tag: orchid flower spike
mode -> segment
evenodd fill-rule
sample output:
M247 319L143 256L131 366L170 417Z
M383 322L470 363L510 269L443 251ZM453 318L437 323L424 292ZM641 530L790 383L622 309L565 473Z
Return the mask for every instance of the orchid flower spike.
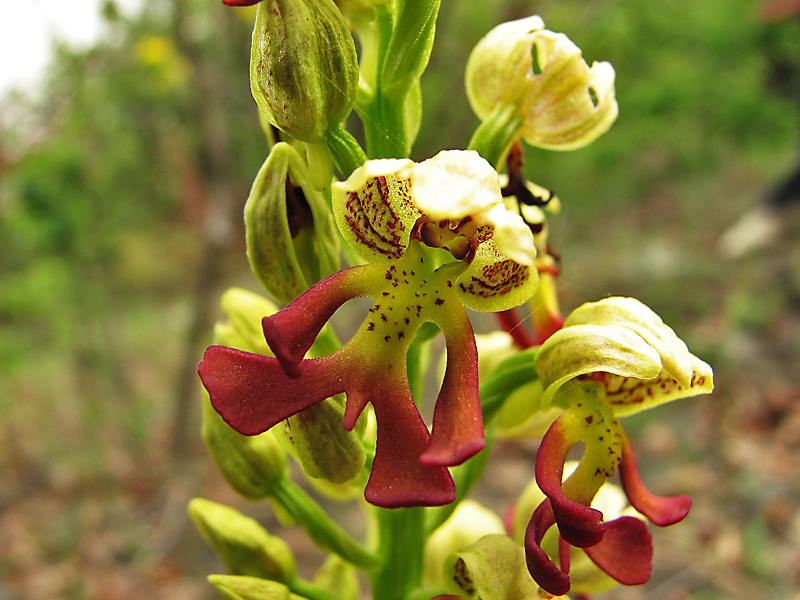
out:
M596 493L619 467L621 483L632 506L657 526L667 526L683 520L692 504L688 497L661 498L649 492L639 478L634 455L618 418L677 399L712 392L714 375L708 365L690 353L684 343L652 310L632 298L610 298L581 306L566 319L565 324L542 345L534 361L542 386L542 406L558 405L566 409L553 423L538 448L535 479L547 497L535 511L527 529L525 541L528 567L535 580L549 592L560 596L570 590L569 565L565 557L558 568L540 546L545 533L556 523L562 544L582 548L605 573L627 585L643 583L649 578L649 561L631 561L631 556L648 557L652 552L649 534L641 521L627 517L605 522L603 513L591 507ZM565 460L570 449L578 442L586 443L585 451L575 472L562 483Z
M501 311L526 301L535 291L538 279L534 265L535 251L531 232L519 215L505 208L496 171L475 152L453 150L420 163L390 159L368 161L343 182L333 185L333 211L342 236L367 263L340 271L312 286L281 312L263 319L264 333L275 359L214 345L207 350L198 370L215 408L235 430L252 436L331 396L344 392L347 397L343 420L344 429L351 429L368 403L373 405L377 422L377 445L372 471L365 492L366 499L377 506L392 507L447 504L456 497L449 470L484 448L475 340L465 308L482 311ZM444 334L448 363L429 432L411 396L406 369L406 353L421 324L432 321ZM324 358L304 358L324 324L343 303L359 296L369 296L374 302L358 331L344 346Z

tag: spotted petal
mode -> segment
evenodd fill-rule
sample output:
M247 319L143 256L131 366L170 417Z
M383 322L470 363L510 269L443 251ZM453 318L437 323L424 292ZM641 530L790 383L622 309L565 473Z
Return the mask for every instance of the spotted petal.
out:
M490 229L486 226L483 241L478 245L474 257L469 266L456 281L456 289L464 305L473 310L484 312L507 310L528 300L535 291L539 281L537 269L513 260L499 250L494 238L489 237Z
M605 372L639 380L648 380L657 378L662 369L661 359L658 352L636 333L624 327L609 325L596 325L584 324L563 328L551 336L541 347L535 358L535 367L545 389L542 400L543 407L549 405L559 388L568 381L579 376L600 372Z
M613 297L594 302L586 303L574 310L568 317L564 325L565 327L582 324L615 325L629 329L637 333L659 353L664 369L684 387L689 387L693 373L693 358L684 342L662 320L653 310L634 298Z
M409 243L412 227L422 214L411 199L408 168L415 163L407 159L379 159L368 161L354 171L346 181L332 184L332 204L336 222L344 238L362 258L370 262L378 262L397 259L403 256Z

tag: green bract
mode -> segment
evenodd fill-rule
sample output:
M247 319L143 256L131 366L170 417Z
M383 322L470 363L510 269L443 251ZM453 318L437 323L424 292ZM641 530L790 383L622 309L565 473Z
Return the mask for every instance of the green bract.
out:
M319 142L330 127L341 122L351 111L357 90L359 74L355 47L345 19L332 0L262 0L258 6L252 40L250 74L252 93L257 103L272 124L295 138L308 142Z
M208 579L217 589L225 600L304 600L302 597L292 594L286 586L276 582L249 576L225 575L210 575Z
M271 295L281 302L289 302L317 281L339 269L339 243L328 205L312 183L308 170L299 154L287 143L279 143L274 146L255 179L246 204L244 216L246 231L247 254L253 272Z

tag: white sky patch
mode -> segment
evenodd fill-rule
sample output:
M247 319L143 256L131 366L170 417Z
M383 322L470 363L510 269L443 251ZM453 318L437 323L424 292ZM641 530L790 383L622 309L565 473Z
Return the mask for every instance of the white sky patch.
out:
M13 88L34 89L41 79L52 54L52 45L55 40L67 42L70 46L85 47L91 45L101 34L103 25L99 12L102 0L1 0L0 17L0 95ZM118 7L127 14L140 6L141 0L117 0Z

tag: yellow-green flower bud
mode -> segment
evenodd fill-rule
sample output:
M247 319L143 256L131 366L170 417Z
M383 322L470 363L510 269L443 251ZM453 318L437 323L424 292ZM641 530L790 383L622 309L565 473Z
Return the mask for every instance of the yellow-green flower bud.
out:
M488 33L474 48L469 58L466 71L466 86L468 98L473 111L484 121L494 111L505 108L512 110L521 123L517 135L532 145L553 150L570 150L587 145L609 129L618 114L614 88L614 68L607 62L596 62L590 67L585 63L580 49L563 34L545 30L541 17L534 16L501 24Z
M464 550L449 556L444 567L445 587L449 593L475 600L527 600L540 597L538 593L538 587L527 571L523 548L506 535L487 535Z
M207 580L214 585L225 600L304 600L302 597L292 594L286 586L277 582L249 576L223 575L210 575Z
M258 500L268 497L279 480L283 477L286 470L286 453L277 442L272 432L268 431L256 436L243 436L227 425L213 408L208 398L204 398L202 434L208 453L228 483L237 493L250 500Z
M338 600L359 600L361 596L360 584L355 567L338 556L333 554L328 557L320 568L315 574L312 581L315 585L329 593Z
M463 500L445 523L435 530L426 543L424 551L424 570L425 584L434 587L438 586L443 584L442 569L448 556L453 553L462 551L485 535L505 533L503 523L497 515L477 502L470 500Z
M215 327L213 343L263 355L271 355L272 353L267 344L261 326L261 319L274 314L279 311L276 305L262 296L240 288L230 288L221 297L221 307L223 311L229 318L229 322L218 322Z
M331 211L321 194L316 190L304 161L289 144L281 143L275 145L256 177L245 207L244 217L246 229L247 254L253 272L265 288L279 301L288 303L313 284L339 269L339 240ZM263 1L260 7L268 3Z
M366 460L366 454L361 439L364 426L357 426L350 432L341 427L345 409L344 399L340 395L320 402L290 417L274 430L286 449L300 462L306 474L310 477L336 483L343 483L358 475ZM365 423L365 417L361 417L360 423Z
M200 498L196 498L189 502L189 514L206 542L212 547L222 563L232 574L259 577L284 583L292 582L296 576L296 568L294 556L285 541L278 537L270 535L257 521L242 514L230 507Z
M272 124L295 138L308 142L319 142L330 126L340 123L351 111L358 87L359 73L355 46L344 17L332 0L263 0L258 6L252 40L250 73L253 96Z
M255 436L243 436L230 427L213 408L206 396L203 402L202 436L208 452L215 464L231 487L242 496L253 501L269 497L273 488L286 472L286 453L279 445L271 431ZM277 313L277 307L270 301L254 293L238 288L231 288L224 293L221 300L222 311L229 317L229 321L216 323L214 333L214 343L264 355L272 354L266 343L261 327L261 318Z

